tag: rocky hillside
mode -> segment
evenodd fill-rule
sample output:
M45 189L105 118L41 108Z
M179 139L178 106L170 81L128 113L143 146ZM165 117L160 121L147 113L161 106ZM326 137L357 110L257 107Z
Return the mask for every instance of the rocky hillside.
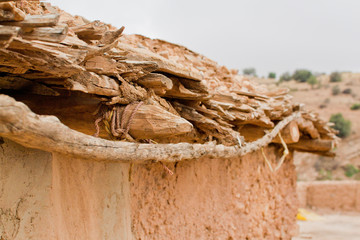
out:
M360 174L357 170L360 166L360 109L356 110L350 110L353 105L360 102L360 73L341 73L342 82L330 82L330 75L322 75L318 77L319 83L312 88L308 83L300 83L295 81L283 82L278 86L289 88L294 101L305 103L306 109L315 111L319 113L321 118L328 121L333 114L341 113L346 119L351 121L351 132L349 136L343 139L341 144L336 150L337 156L334 158L323 157L304 153L297 153L295 158L298 170L298 180L324 180L349 179L348 176L353 175L349 178L360 180ZM270 80L258 80L273 88L277 87L275 82Z

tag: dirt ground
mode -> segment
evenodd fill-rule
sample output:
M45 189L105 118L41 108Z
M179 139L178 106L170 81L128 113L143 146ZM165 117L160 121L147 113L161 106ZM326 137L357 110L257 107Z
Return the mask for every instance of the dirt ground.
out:
M298 221L300 232L298 236L293 238L293 240L302 240L306 239L323 240L356 240L360 239L360 213L334 213L328 214L321 215L322 219L317 221Z

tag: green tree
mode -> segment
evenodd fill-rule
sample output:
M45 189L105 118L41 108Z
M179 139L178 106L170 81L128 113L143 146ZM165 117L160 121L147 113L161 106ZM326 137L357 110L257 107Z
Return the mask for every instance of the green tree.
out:
M277 78L276 77L276 73L272 72L270 72L268 76L268 78L273 79Z
M335 129L336 130L338 130L338 132L337 136L344 138L350 135L351 131L351 121L347 120L346 121L341 113L336 113L338 114L333 114L330 119L330 122L334 123L334 126L331 127Z
M310 84L312 89L314 88L314 85L318 83L318 81L316 77L312 75L313 76L311 76L307 79L307 83Z
M299 82L306 82L308 78L309 79L312 75L313 74L309 71L304 69L300 69L295 71L292 77L293 79Z
M280 81L282 82L283 81L290 81L292 78L291 74L288 72L283 73L280 77Z
M353 110L359 110L360 108L360 103L354 103L351 107L350 109Z
M254 68L245 68L244 70L243 68L243 73L244 75L253 76L257 76L256 71L256 69Z
M341 82L342 80L341 74L338 72L333 72L332 74L331 72L330 78L330 82Z

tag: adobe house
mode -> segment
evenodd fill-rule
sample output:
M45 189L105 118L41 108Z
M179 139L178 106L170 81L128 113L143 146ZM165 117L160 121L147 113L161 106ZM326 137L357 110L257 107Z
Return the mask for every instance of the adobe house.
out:
M137 35L122 35L124 28L118 29L98 21L90 22L80 17L74 17L44 2L0 2L0 240L20 239L271 239L289 239L297 233L296 216L298 206L296 194L296 175L292 157L295 150L331 156L336 138L333 131L313 113L308 112L299 104L293 103L286 89L271 91L205 57L178 45Z

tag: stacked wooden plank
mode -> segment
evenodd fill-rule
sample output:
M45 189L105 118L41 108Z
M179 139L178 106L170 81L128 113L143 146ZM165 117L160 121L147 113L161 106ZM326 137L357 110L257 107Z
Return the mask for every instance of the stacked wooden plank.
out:
M120 140L163 143L194 142L202 143L211 141L230 146L259 139L272 130L281 120L295 112L301 112L301 117L290 123L282 132L283 139L291 148L323 154L327 154L334 146L335 132L314 114L304 111L300 104L293 103L285 88L270 93L264 86L258 85L241 76L237 75L237 71L228 69L184 47L159 40L154 40L138 35L123 35L124 28L117 29L99 21L90 22L80 17L74 17L48 4L38 4L40 15L31 15L18 4L11 2L0 2L0 88L2 92L8 94L25 103L36 113L57 115L66 125L76 130L89 134L95 131L93 125L94 121L101 126L98 132L100 137ZM279 137L272 140L276 144L282 143ZM95 111L96 117L90 114Z

